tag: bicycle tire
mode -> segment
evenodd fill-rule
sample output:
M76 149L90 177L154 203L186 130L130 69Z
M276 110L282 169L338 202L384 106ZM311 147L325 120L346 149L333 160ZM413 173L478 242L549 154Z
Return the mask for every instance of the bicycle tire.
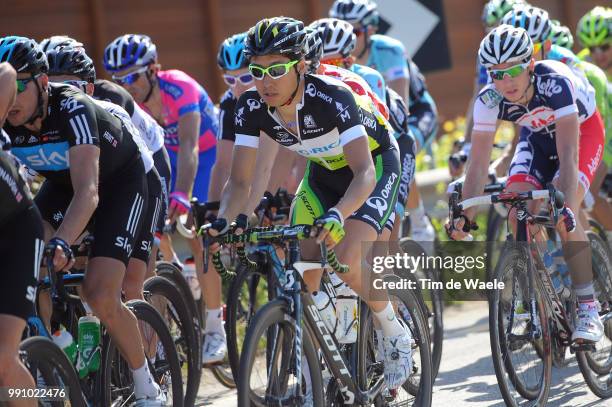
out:
M183 393L182 376L177 353L170 333L161 316L154 307L142 300L131 300L125 304L133 312L137 319L151 326L157 336L159 343L163 348L165 358L156 360L154 365L149 358L146 358L151 372L162 389L171 387L172 393L172 400L167 402L175 406L183 406ZM122 358L114 342L106 333L103 340L100 377L99 384L100 406L106 407L116 405L117 401L125 403L133 399L133 382L127 362ZM160 380L161 367L166 367L171 376L162 379L169 379L170 383L166 380Z
M20 343L20 352L22 360L36 381L38 371L46 386L53 387L65 386L67 388L68 400L71 406L75 407L84 407L87 405L82 395L78 376L72 364L64 352L48 338L40 336L29 337ZM55 401L45 405L56 407L65 405L63 401Z
M166 325L170 328L169 322L174 322L178 327L181 334L178 338L174 338L174 344L180 344L179 360L181 364L187 363L187 379L183 380L184 390L184 405L189 406L195 404L201 378L201 364L198 334L193 324L192 315L189 311L185 299L175 284L162 276L157 276L147 279L144 283L144 290L152 293L150 294L163 296L168 302L168 308L159 314L164 317L168 316L173 321L167 321Z
M259 340L269 327L276 325L282 325L283 332L295 333L295 322L289 317L290 312L285 301L281 299L275 299L262 307L256 314L247 331L240 360L240 377L244 379L239 381L237 386L238 406L243 407L258 406L266 406L265 402L255 397L250 387L250 378L257 354ZM308 368L303 368L304 373L309 374L313 398L313 406L324 406L323 384L319 364L319 358L312 339L309 334L307 329L303 329L302 343L303 347L303 355L308 364ZM283 336L290 347L293 343L293 336ZM283 361L287 363L292 363L291 356L291 351ZM284 373L288 373L287 369L279 369Z
M486 233L486 253L488 253L485 259L485 269L487 274L486 277L488 282L493 280L495 271L493 266L499 259L492 255L498 253L499 253L501 248L500 244L503 240L503 235L505 231L504 224L507 219L501 216L494 206L490 206L487 218Z
M592 251L592 259L594 283L596 290L599 294L597 299L610 311L610 303L612 299L612 257L609 247L599 234L592 231L587 231L586 233L591 245ZM590 390L597 396L603 399L612 397L612 387L609 386L607 378L612 370L612 363L609 362L612 355L612 349L608 349L607 356L603 355L608 362L602 366L595 358L592 352L588 351L580 351L576 352L576 358L581 372ZM608 341L612 341L612 322L608 321L604 327L604 334ZM601 384L599 380L605 380Z
M507 292L500 290L495 290L492 294L489 303L489 322L490 340L494 367L499 387L507 406L517 406L522 405L518 403L509 386L511 384L519 395L528 401L529 405L537 406L545 405L550 388L552 368L552 355L548 346L543 346L542 349L537 349L537 345L532 344L536 349L536 353L542 361L542 375L541 386L535 390L527 388L522 381L518 378L516 370L509 355L513 350L509 349L505 336L504 318L501 314L500 302L503 294L507 296ZM503 249L497 268L496 277L499 281L505 281L504 276L510 267L523 267L526 274L530 264L528 252L525 247L520 247L510 242ZM536 300L540 321L549 321L547 310L541 301ZM542 323L542 342L551 344L551 337L548 323ZM541 287L535 287L536 294ZM512 278L514 283L515 274L513 273ZM511 288L515 284L510 284Z

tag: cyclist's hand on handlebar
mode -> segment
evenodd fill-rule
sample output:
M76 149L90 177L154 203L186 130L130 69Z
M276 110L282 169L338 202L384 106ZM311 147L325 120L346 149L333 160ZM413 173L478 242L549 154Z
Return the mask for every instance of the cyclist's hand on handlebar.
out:
M449 156L448 162L449 168L449 172L452 178L456 178L462 176L464 172L465 162L464 158L460 155L463 153L456 153L458 154L453 154Z
M445 225L446 232L450 239L458 241L469 241L473 240L473 236L468 232L474 228L470 225L469 227L465 224L469 221L465 215L461 215L461 216L448 221Z
M574 213L569 207L565 206L559 211L560 216L559 221L557 226L562 226L566 232L571 232L575 231L576 227L576 219Z
M53 264L55 271L69 271L72 266L73 266L75 261L73 253L68 244L61 238L53 237L47 244L45 248L47 252L47 250L51 250L53 254Z
M345 235L342 216L338 210L334 208L332 208L317 219L314 224L317 226L321 227L316 240L318 244L325 242L327 248L330 249L339 243Z
M171 223L175 221L178 216L188 213L190 209L190 205L188 196L183 192L177 191L173 191L169 196L170 199L168 217Z

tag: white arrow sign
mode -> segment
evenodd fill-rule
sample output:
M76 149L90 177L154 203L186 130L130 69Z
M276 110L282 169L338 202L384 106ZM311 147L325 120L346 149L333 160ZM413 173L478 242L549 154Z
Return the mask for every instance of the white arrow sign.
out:
M408 56L412 58L428 37L439 21L439 17L416 0L382 0L377 2L380 15L392 26L386 34L401 41L404 45Z

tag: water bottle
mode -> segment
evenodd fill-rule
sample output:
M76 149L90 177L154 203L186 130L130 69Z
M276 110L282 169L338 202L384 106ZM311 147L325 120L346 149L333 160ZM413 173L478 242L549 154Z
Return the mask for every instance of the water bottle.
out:
M62 329L54 332L52 336L52 341L65 352L69 360L74 364L76 360L77 354L77 345L73 339L72 335L64 329Z
M193 296L196 301L200 299L201 295L201 290L199 282L196 271L195 264L194 262L188 259L185 263L182 271L183 275L189 286L191 290Z
M78 322L78 356L77 368L80 378L84 378L89 372L93 372L98 370L100 366L100 322L98 318L92 315L88 315L80 318Z
M339 343L346 344L355 343L357 338L357 330L358 326L357 315L357 305L358 303L356 294L348 285L344 284L337 290L336 309L338 324L338 336Z
M335 335L337 331L337 320L336 311L332 302L329 296L323 291L315 291L312 295L313 300L327 328L331 333ZM338 336L335 337L339 340Z

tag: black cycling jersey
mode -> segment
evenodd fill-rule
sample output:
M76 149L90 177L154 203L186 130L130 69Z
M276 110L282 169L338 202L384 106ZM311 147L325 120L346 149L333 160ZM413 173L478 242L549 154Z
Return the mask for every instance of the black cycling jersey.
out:
M0 149L5 151L9 151L11 147L11 144L10 139L7 133L2 129L0 129Z
M219 108L220 112L219 117L219 122L220 126L218 134L218 140L226 140L234 142L235 140L234 112L237 100L233 93L228 89L223 95L220 101Z
M134 113L134 99L124 88L114 83L107 80L99 79L94 82L94 90L93 97L96 99L108 101L120 106L132 117Z
M32 205L32 200L29 189L20 175L14 159L10 154L4 151L0 151L0 224L4 223L9 217L13 216Z
M357 138L367 136L370 150L374 155L394 147L395 143L389 123L373 111L372 104L367 96L360 96L353 93L349 87L337 79L328 76L305 74L304 79L304 92L301 103L297 106L297 135L286 128L273 107L268 107L260 97L256 90L250 90L244 93L237 102L234 114L234 123L236 127L236 145L258 148L259 136L261 130L278 143L330 170L335 170L348 166L342 147Z
M417 65L411 60L408 60L409 80L409 96L410 106L415 103L421 100L421 99L427 91L427 88L425 83L425 79Z
M43 121L40 133L35 134L24 126L14 127L7 123L4 128L9 135L12 145L12 153L27 166L51 181L64 186L71 186L69 167L69 148L80 145L95 145L100 147L99 172L99 180L101 189L105 184L113 184L114 179L121 181L121 170L140 160L139 150L130 133L124 126L121 120L97 104L88 96L76 88L68 85L58 84L49 84L49 101L47 115Z
M389 110L389 121L396 133L396 137L409 132L408 123L409 116L407 107L404 101L400 95L392 89L387 86L386 89L386 104Z

